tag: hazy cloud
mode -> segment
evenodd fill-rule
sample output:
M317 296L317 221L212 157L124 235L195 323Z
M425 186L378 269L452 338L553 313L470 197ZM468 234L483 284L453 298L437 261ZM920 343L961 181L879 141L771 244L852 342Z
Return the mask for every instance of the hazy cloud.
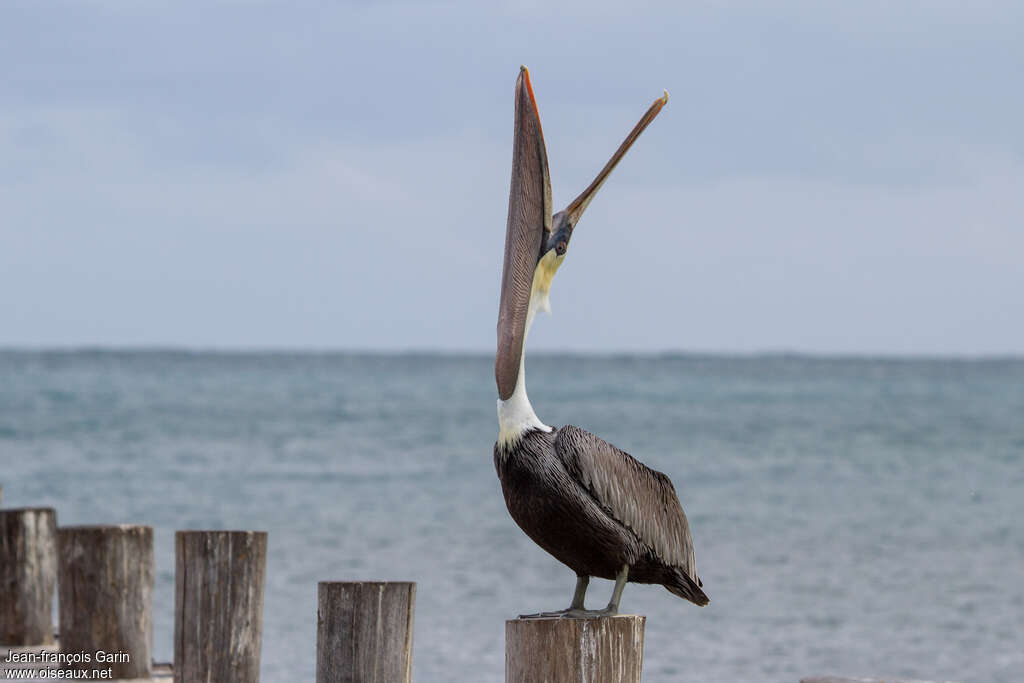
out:
M556 203L560 207L586 184L649 102L667 87L671 102L610 181L581 223L552 294L555 319L538 321L531 348L983 352L1024 352L1024 318L1014 310L1024 284L1021 186L1024 179L1024 94L1015 85L1024 66L1019 30L1024 12L1016 3L754 3L507 3L491 7L462 2L334 4L253 2L192 3L110 2L6 3L0 11L0 57L7 66L0 94L0 344L176 344L230 346L491 349L508 189L513 86L519 63L530 64L548 144Z

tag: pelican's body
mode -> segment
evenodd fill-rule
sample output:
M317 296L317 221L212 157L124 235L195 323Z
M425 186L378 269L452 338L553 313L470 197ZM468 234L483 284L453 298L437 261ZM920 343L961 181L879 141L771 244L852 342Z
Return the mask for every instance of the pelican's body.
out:
M616 614L625 582L661 584L677 595L702 606L708 602L697 576L689 526L670 479L578 426L549 427L538 418L527 397L525 379L525 340L537 312L547 309L551 282L563 261L574 226L613 167L667 101L667 96L655 102L592 184L563 211L553 216L545 147L528 72L523 68L517 83L515 137L512 180L498 328L498 350L495 367L498 390L499 437L494 449L494 462L510 515L529 537L578 575L576 591L569 609L530 616L594 616ZM604 610L586 610L582 601L591 576L616 580L611 601Z
M650 469L624 452L584 430L572 425L549 431L537 429L526 432L513 446L495 445L495 463L509 512L518 525L541 547L582 577L615 579L627 565L629 582L660 584L681 597L703 605L707 600L694 578L696 574L688 524L670 480L663 474ZM607 501L621 502L617 511Z

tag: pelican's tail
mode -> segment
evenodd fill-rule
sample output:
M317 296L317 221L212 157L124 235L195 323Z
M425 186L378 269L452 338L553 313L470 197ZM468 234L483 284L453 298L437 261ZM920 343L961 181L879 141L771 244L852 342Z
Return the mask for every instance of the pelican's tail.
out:
M663 584L665 588L675 595L692 602L699 606L704 606L709 603L709 599L702 589L700 580L695 581L689 577L686 573L679 569L675 569L672 574L669 581Z

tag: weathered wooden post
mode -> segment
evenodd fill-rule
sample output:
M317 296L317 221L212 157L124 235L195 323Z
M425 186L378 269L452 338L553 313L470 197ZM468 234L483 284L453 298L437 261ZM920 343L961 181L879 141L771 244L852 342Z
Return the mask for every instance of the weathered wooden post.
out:
M588 619L547 618L507 620L506 625L506 683L640 683L642 664L645 617L634 615Z
M366 682L411 683L413 628L416 584L412 582L320 582L318 588L317 683L362 683Z
M63 527L58 529L59 632L62 653L88 653L92 659L91 667L112 669L109 678L149 678L151 673L152 629L152 595L154 584L154 559L153 530L149 526L114 525ZM82 663L68 663L65 668L82 668ZM100 660L96 653L103 651L105 659Z
M56 514L53 508L13 508L0 510L0 644L20 646L53 643L52 604L56 580Z
M179 683L256 683L259 679L263 606L266 568L267 533L256 531L178 531L175 535L176 552L174 654L174 682Z

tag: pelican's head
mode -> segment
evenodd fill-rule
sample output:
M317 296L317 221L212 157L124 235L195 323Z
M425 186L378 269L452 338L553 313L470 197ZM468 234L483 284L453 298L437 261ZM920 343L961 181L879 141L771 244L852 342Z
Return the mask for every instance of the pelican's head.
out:
M535 312L548 309L548 294L553 277L564 260L573 231L584 212L611 172L642 132L657 115L668 100L667 91L652 104L590 185L563 210L552 216L551 190L545 145L537 107L528 70L523 65L516 83L513 163L497 334L498 338L495 372L500 399L505 401L513 394L522 368L523 347L527 330Z

